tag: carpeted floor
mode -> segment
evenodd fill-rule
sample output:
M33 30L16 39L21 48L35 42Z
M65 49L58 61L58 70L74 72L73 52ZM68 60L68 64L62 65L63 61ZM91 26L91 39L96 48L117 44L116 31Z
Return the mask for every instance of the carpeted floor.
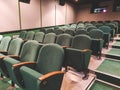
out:
M112 45L116 46L120 46L120 42L117 41Z
M100 71L110 74L120 77L120 61L116 61L107 59L105 59L102 63L97 69L99 71Z
M11 85L7 82L10 80L7 79L3 79L5 80L0 80L0 90L7 90L7 86L8 87Z
M109 54L115 54L119 56L120 56L120 49L117 49L113 48L108 52L106 53Z
M8 80L10 79L4 78L4 80L0 80L0 90L9 90L8 87L10 86L10 82L12 81ZM17 87L11 90L24 90L22 89L17 86L15 86Z
M117 88L106 84L98 81L95 81L95 82L90 89L91 90L120 90L120 89Z

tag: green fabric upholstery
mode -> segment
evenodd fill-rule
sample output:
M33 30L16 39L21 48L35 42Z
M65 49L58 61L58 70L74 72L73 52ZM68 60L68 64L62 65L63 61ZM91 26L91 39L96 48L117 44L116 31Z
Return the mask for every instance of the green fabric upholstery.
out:
M91 51L89 50L85 52L84 52L81 50L76 49L72 48L66 48L65 51L65 55L64 66L67 67L65 66L70 66L74 68L78 71L82 71L86 69L88 69L88 67L90 60L91 55Z
M101 52L103 47L104 39L103 41L104 32L98 29L92 29L94 30L90 31L88 35L92 38L92 43L91 47L92 53L93 55L97 55L99 59L100 57L101 59Z
M19 38L25 39L27 32L28 31L21 31L19 35Z
M20 68L21 73L22 75L23 73L22 77L23 75L23 79L25 84L25 89L28 90L42 90L40 89L39 88L39 84L40 86L41 81L38 80L39 77L43 75L43 74L40 73L30 68L23 66ZM31 74L31 72L32 72L32 73Z
M101 54L104 42L104 40L102 39L92 39L91 50L92 50L92 54L98 56L98 60L99 59L101 58Z
M104 47L107 47L108 48L111 36L111 33L112 29L108 26L102 25L104 26L101 26L98 28L104 32L104 38L103 36L104 40Z
M65 32L61 29L58 29L54 31L56 35L63 34Z
M17 38L12 40L11 41L9 46L8 53L6 54L11 55L17 55L18 56L23 43L23 40L21 38ZM0 71L2 74L3 75L7 77L9 77L8 72L4 63L4 60L0 60ZM5 56L2 54L0 54L0 56Z
M86 34L87 36L88 32L84 29L80 30L77 30L75 34L76 35L82 34Z
M111 27L110 28L112 29L111 34L112 39L117 31L116 30L115 24L111 23L108 23L104 25Z
M34 40L39 41L37 42L42 43L44 38L45 33L43 32L39 32L35 33L35 35Z
M22 47L23 41L21 38L15 38L17 39L13 39L10 43L8 50L8 54L11 55L19 55L21 47Z
M37 67L36 65L37 70L43 74L47 74L46 73L58 70L60 70L62 65L64 55L64 51L62 47L56 44L50 44L46 45L42 47L40 53L39 51L39 55L37 61Z
M53 43L54 43L56 38L56 34L54 33L49 33L45 35L43 42L44 44Z
M7 37L2 38L0 45L0 50L7 51L9 44L11 40L11 37L9 36L5 36Z
M114 21L112 21L111 24L114 24L115 30L115 34L118 34L118 22Z
M31 69L27 67L23 66L20 68L21 74L22 74L25 85L25 89L28 90L51 90L49 89L54 90L60 90L61 84L63 78L63 74L61 75L55 75L45 79L45 80L42 81L38 79L40 77L50 72L57 71L61 70L64 57L64 52L63 48L56 44L47 44L43 46L40 51L37 59L36 68L32 69ZM45 83L46 82L48 83Z
M40 49L40 46L38 42L33 40L30 40L26 42L25 43L23 46L21 51L19 60L10 58L4 58L4 62L7 68L9 74L9 78L15 83L19 86L22 87L24 87L22 80L22 77L19 70L20 67L14 68L13 65L21 62L25 62L29 61L27 62L34 61L35 61L37 57L39 49Z
M75 29L77 25L78 24L71 24L71 26L70 27Z
M54 33L54 29L49 29L45 31L47 32L45 33Z
M46 29L45 28L41 28L40 31L41 32L42 32L46 34Z
M98 29L94 26L89 26L85 28L87 29L86 30L89 32L94 29Z
M110 34L112 29L108 26L102 25L104 26L99 27L99 29L103 31L105 33L109 33Z
M85 28L85 27L84 23L78 23L76 29L79 28Z
M104 32L98 29L94 29L92 30L87 34L92 38L95 39L103 39L104 33Z
M33 31L28 31L26 35L25 40L33 40L35 32Z
M70 46L71 44L71 42L72 36L68 34L61 34L57 36L56 43L62 46Z
M90 49L91 47L91 42L92 42L91 38L87 35L84 35L80 34L82 35L77 35L73 37L71 47L77 49L82 49L80 50L86 49Z
M66 29L64 33L71 34L69 35L73 36L75 35L75 31L73 30L68 29L67 31Z
M28 41L24 44L20 54L20 60L23 61L34 61L36 59L39 48L39 46L38 42L33 40L30 40Z

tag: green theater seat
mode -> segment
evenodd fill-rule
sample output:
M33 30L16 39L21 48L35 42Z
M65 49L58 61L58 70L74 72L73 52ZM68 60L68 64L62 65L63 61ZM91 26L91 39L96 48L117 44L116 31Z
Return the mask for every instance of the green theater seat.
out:
M56 35L55 33L48 33L47 35L46 33L43 41L43 44L54 43L55 43Z
M62 46L70 46L71 44L72 36L68 34L61 34L57 36L56 43Z
M33 64L35 66L31 68L25 67L27 66L22 66L20 69L21 73L23 77L23 80L25 84L25 89L28 90L60 90L61 85L63 77L64 72L63 71L59 71L61 70L64 57L64 51L62 47L56 44L47 44L43 46L40 51L37 59L37 62Z
M18 86L23 87L25 86L23 86L22 77L19 71L19 69L21 67L16 67L15 64L18 64L22 62L33 62L31 63L35 62L37 56L40 46L40 45L37 41L31 40L30 40L26 42L25 43L22 48L19 58L20 59L15 59L8 57L7 57L3 59L8 71L9 75L9 77L13 82L11 83L13 83L12 87L13 86L15 82Z
M101 52L103 47L104 39L103 41L104 32L98 29L92 29L94 30L90 31L88 35L92 38L92 43L91 47L92 53L93 55L97 55L99 60L101 57Z
M44 38L45 33L43 32L37 32L36 34L35 32L34 40L39 41L37 42L42 43Z
M7 37L3 37L0 44L0 53L7 54L6 52L8 49L11 39L11 37L9 36L5 36Z
M5 55L1 53L0 54L0 72L2 73L1 77L3 75L7 77L9 77L8 72L4 63L4 59L3 61L4 58L10 56L8 57L17 58L20 52L21 46L22 48L23 40L21 38L17 38L12 40L11 40L8 50L7 52L6 50L6 55Z
M102 25L104 26L101 26L98 28L104 32L104 38L103 36L104 40L104 47L107 47L108 48L111 36L111 33L112 29L108 26Z
M19 38L25 39L27 32L28 31L21 31L19 35Z

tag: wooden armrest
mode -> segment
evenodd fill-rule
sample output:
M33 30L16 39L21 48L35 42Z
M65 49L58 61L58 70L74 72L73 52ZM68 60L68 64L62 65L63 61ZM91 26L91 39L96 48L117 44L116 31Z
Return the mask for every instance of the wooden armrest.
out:
M92 51L89 49L85 49L83 50L81 51L83 52Z
M9 52L7 51L0 50L0 52L7 52L5 53Z
M62 46L62 48L71 48L68 46Z
M101 38L99 38L99 40L104 40Z
M1 60L6 57L9 57L7 56L0 56L0 60Z
M51 72L44 75L38 78L38 79L42 81L42 80L46 80L45 79L50 77L54 75L60 74L64 74L66 72L62 71L53 71L55 72Z
M19 56L17 55L8 55L6 56L13 57L18 57L19 59Z
M14 64L13 67L15 68L23 65L30 64L35 64L37 62L19 62L21 63Z

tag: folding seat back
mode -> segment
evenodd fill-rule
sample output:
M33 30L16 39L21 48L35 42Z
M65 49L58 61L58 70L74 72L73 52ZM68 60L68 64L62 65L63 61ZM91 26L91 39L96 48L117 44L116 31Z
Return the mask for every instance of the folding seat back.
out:
M31 40L29 41L28 41L23 45L20 55L20 60L21 62L28 61L32 61L36 60L37 54L39 49L39 45L37 41Z
M94 26L89 26L85 28L87 29L86 30L89 32L94 29L98 29Z
M104 32L104 47L107 47L108 48L111 36L112 29L108 26L102 25L104 26L102 26L98 28Z
M64 33L71 34L69 35L74 36L75 32L75 31L68 29L67 31L66 29Z
M95 27L96 26L98 28L104 25L101 23L96 23Z
M110 35L111 29L109 26L102 25L104 26L99 27L99 29L103 31L105 33L109 33Z
M64 30L60 29L58 29L54 31L56 35L63 34L64 32Z
M91 55L91 50L85 50L87 51L81 50L80 50L72 48L66 48L65 51L65 59L63 64L65 68L66 67L69 66L75 69L77 70L75 71L80 71L78 72L83 71L88 69L88 67Z
M56 34L54 33L49 33L45 35L43 42L44 44L53 43L54 43L56 38Z
M27 32L28 31L21 31L19 37L20 38L25 39Z
M80 34L82 35L77 35L73 37L71 47L73 48L82 50L86 49L90 49L91 47L91 39L88 35L84 35Z
M84 23L78 23L77 26L77 28L81 28L79 27L84 28L85 28L85 27Z
M28 31L25 38L27 40L33 40L35 32L33 31Z
M85 23L85 27L89 27L93 26L93 24L89 22L90 23Z
M41 28L40 31L41 32L42 32L46 34L46 29L45 28Z
M111 29L111 37L114 37L115 33L117 32L114 24L110 23L106 23L105 25L110 27Z
M15 38L17 39L13 39L10 43L8 50L8 55L19 55L20 50L23 44L23 40L20 38Z
M95 29L89 32L89 36L92 38L92 42L91 49L93 54L98 56L98 59L102 58L101 57L101 53L103 46L104 42L103 38L104 40L103 36L104 38L104 32L98 29Z
M37 68L31 69L30 68L23 66L21 67L20 70L23 77L23 80L25 84L25 88L28 90L50 90L48 89L55 90L60 90L63 77L63 73L61 73L61 71L59 70L61 70L64 57L64 52L63 48L56 44L47 44L43 46L40 51L38 57L36 65L35 63L36 67ZM44 82L47 82L45 85ZM32 72L34 73L31 73ZM47 76L49 77L46 77Z
M47 32L45 33L54 33L54 29L49 29L45 31Z
M71 24L71 26L70 27L75 29L77 25L78 24Z
M9 36L5 36L7 37L3 37L3 39L1 41L0 46L0 50L7 51L9 44L11 40L11 37Z
M84 29L80 30L77 30L75 33L75 35L83 34L87 35L89 33L85 30Z
M62 46L70 46L71 44L71 42L72 36L68 34L61 34L57 36L56 43Z
M63 61L64 54L64 50L62 49L63 48L56 44L49 44L47 45L46 45L42 47L40 53L39 51L39 56L38 56L36 69L42 74L44 74L54 71L61 70ZM47 55L47 56L44 55L48 54Z
M39 41L37 42L42 43L44 38L45 33L43 32L39 32L35 33L35 35L34 40Z
M87 34L92 38L95 39L103 39L104 33L104 32L98 29L94 29L92 30Z

